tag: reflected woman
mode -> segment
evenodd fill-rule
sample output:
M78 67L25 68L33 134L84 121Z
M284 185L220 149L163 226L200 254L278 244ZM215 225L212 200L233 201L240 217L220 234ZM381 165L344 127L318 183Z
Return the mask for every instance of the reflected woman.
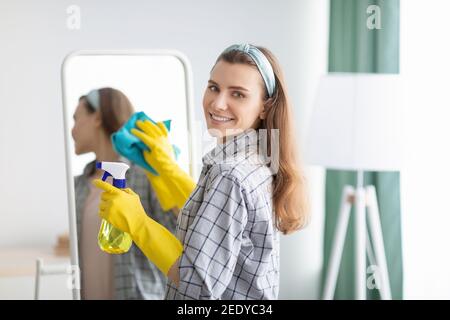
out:
M126 254L114 255L103 252L97 244L97 237L101 222L98 213L101 190L92 186L91 181L96 178L100 178L103 172L95 167L95 161L119 161L127 163L131 167L127 172L127 185L138 193L146 210L151 217L171 230L175 232L176 218L172 212L163 212L143 170L119 155L114 151L111 140L111 135L118 130L134 112L133 107L128 99L121 91L111 88L103 88L90 91L86 96L80 97L78 105L74 114L74 126L71 133L75 143L75 153L79 155L91 152L95 153L95 160L86 165L81 175L75 178L76 211L78 243L81 273L81 299L163 299L166 282L166 276L156 268L134 244Z

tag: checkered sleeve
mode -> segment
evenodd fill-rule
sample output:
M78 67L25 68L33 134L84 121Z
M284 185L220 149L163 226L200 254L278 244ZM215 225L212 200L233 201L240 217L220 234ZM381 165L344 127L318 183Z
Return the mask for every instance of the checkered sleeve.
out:
M208 184L201 204L194 220L187 230L184 245L184 251L180 260L180 278L178 293L182 299L220 299L225 290L231 281L241 247L243 231L247 222L247 213L242 186L236 178L229 173L221 172Z

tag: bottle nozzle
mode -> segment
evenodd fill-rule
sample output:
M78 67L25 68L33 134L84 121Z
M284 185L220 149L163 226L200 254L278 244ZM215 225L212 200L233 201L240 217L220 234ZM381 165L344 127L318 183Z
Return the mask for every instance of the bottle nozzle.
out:
M127 164L120 162L96 162L96 167L97 169L101 169L105 171L103 175L102 180L104 181L108 178L106 177L112 176L113 178L113 185L119 188L125 188L126 185L125 174L129 167Z

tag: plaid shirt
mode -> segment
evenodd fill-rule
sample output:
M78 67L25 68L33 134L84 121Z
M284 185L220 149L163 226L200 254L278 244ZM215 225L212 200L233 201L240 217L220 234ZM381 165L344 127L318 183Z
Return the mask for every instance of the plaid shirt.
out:
M272 172L257 153L257 142L247 131L233 137L223 145L218 145L203 157L203 167L198 184L178 216L177 236L184 246L179 268L180 278L179 287L169 281L166 290L166 299L277 299L279 287L279 234L274 225L272 203Z
M117 255L113 255L113 262L115 295L115 299L163 299L167 281L165 275L157 269L155 265L151 262L134 243L127 253ZM162 224L172 232L175 232L176 226L176 216L171 212L164 212L161 208L157 199L148 181L144 171L124 158L119 159L131 166L126 175L127 186L135 191L140 197L143 206L148 215L158 222ZM95 169L95 161L87 164L82 175L75 177L76 206L78 246L80 248L80 240L82 236L81 232L82 212L89 190L88 179ZM80 260L79 264L81 267L82 251L79 256ZM80 287L83 288L83 282ZM94 243L91 245L98 245ZM83 297L83 290L81 294Z

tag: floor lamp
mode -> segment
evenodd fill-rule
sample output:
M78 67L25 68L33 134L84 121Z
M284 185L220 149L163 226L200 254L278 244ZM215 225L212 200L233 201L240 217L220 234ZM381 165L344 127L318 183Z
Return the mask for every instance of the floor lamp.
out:
M391 292L381 225L375 186L364 186L364 171L391 171L400 169L401 157L401 119L402 93L399 75L390 74L330 73L321 78L311 119L306 151L307 164L318 165L331 169L352 170L357 172L357 186L345 186L342 192L340 207L324 284L323 299L333 299L351 210L354 205L355 267L355 290L356 298L362 300L366 299L367 279L366 253L371 265L376 267L374 277L382 299L391 299Z

